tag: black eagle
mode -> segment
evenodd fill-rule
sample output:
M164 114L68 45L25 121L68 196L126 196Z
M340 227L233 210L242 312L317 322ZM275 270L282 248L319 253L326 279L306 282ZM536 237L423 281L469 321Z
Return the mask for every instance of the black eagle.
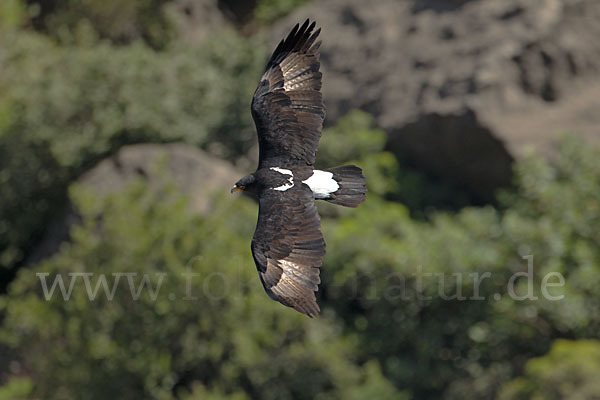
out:
M320 280L319 273L326 246L320 227L320 218L314 203L315 198L354 208L365 200L365 179L360 168L352 165L341 166L321 171L313 168L325 113L322 99L319 54L320 41L315 43L321 29L314 31L315 25L307 20L302 26L296 25L285 39L280 42L270 58L253 97L251 109L259 140L259 163L257 171L239 180L232 189L250 192L258 196L259 208L258 220L251 246L253 256L262 284L270 297L311 317L320 312L315 296Z

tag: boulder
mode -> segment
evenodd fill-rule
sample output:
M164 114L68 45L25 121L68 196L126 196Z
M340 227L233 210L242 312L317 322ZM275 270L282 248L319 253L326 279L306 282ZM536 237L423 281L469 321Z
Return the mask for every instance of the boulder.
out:
M212 199L216 192L228 193L233 184L245 174L237 170L230 164L195 147L180 143L170 144L140 144L124 146L116 154L101 161L78 179L76 183L90 189L100 196L118 192L137 179L142 179L152 187L159 187L167 181L174 184L189 197L189 210L194 213L209 213L213 204ZM67 204L64 210L49 226L43 238L28 258L27 264L34 263L55 253L59 248L61 243L69 239L69 232L72 225L77 223L81 220L72 204Z
M195 147L180 142L170 144L141 144L125 146L118 151L115 155L104 160L80 177L78 183L90 188L102 195L120 191L138 177L147 181L151 185L163 185L165 177L190 198L190 209L195 212L206 213L210 211L211 205L210 197L216 192L228 193L233 184L245 174L235 169L230 163L213 156Z
M164 5L165 10L169 16L177 35L177 40L181 42L194 43L201 43L223 27L229 24L219 7L217 0L204 0L200 1L194 0L173 0Z
M531 149L550 155L558 137L566 132L575 133L589 140L600 138L600 39L600 3L596 0L403 0L373 0L366 6L362 0L330 0L325 2L314 2L298 10L277 25L272 32L274 40L282 37L293 24L308 17L315 19L322 28L322 52L323 90L329 124L351 109L360 108L373 114L389 135L388 148L406 162L428 173L461 184L482 201L491 201L497 188L511 183L511 162Z

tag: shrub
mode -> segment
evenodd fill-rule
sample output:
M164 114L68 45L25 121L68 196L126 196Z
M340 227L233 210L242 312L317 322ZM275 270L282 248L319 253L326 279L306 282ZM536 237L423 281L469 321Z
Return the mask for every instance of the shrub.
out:
M3 195L0 206L0 262L6 269L22 262L39 237L48 221L65 203L67 185L89 167L124 144L136 142L160 142L180 140L205 147L212 143L211 150L221 156L232 158L244 154L254 141L249 110L250 97L263 60L262 47L226 32L199 47L189 46L175 47L166 52L156 52L140 43L125 47L115 47L103 42L87 46L58 47L48 39L25 32L14 32L0 38L0 45L5 51L0 61L0 177Z
M81 33L81 29L89 29L97 36L103 39L107 39L116 44L127 44L137 40L142 40L151 47L159 49L166 47L174 35L173 28L163 7L169 0L32 0L28 0L29 8L36 11L32 19L34 27L55 39L65 42L70 42Z
M560 339L553 342L550 352L544 356L528 360L525 367L525 375L517 378L504 385L499 397L502 400L540 399L549 400L565 400L569 399L590 400L597 398L600 391L600 384L597 379L600 374L600 340L579 340L575 341Z
M83 223L72 231L73 242L64 245L57 255L31 268L22 269L1 303L5 317L0 339L13 356L13 373L25 370L33 383L33 396L48 399L144 398L165 399L202 395L211 398L247 398L276 399L346 399L361 393L384 399L398 399L401 394L382 375L375 360L363 365L355 363L355 347L339 335L331 317L311 320L270 300L263 291L250 255L249 242L255 223L255 205L247 199L223 199L210 216L190 216L185 207L185 199L170 187L152 191L140 182L122 193L103 198L94 193L74 188L73 197L82 215ZM71 279L78 279L68 300L64 300L59 287L46 299L39 272L47 274L48 291L54 278L61 275L68 289ZM74 278L68 273L91 273L89 290L99 287L92 301L82 277ZM145 285L136 301L134 294L144 283L144 275L156 296ZM113 299L109 293L119 273L128 273L115 286ZM101 273L107 278L107 290L98 285ZM188 282L185 276L187 272L199 274Z
M438 213L431 215L430 222L415 222L403 206L382 200L370 192L364 205L351 213L324 225L329 246L323 271L322 297L343 322L344 332L359 341L362 358L376 358L382 366L384 374L399 387L409 389L414 398L429 399L443 397L447 399L492 398L503 383L520 374L527 359L545 354L555 338L598 338L600 315L596 312L600 297L597 289L600 277L600 232L597 221L600 217L600 169L597 160L599 149L573 140L565 140L561 145L555 163L551 164L534 155L517 164L516 191L503 196L502 211L489 207L465 209L456 214ZM518 300L528 292L528 280L522 277L516 281L514 297L508 291L510 278L517 272L528 273L528 256L532 256L533 299ZM564 278L564 286L548 288L550 296L565 296L557 301L542 294L541 284L548 273L560 273ZM481 281L479 292L480 300L447 298L461 293L464 298L474 297L474 273L481 277L488 272L490 277ZM549 281L557 284L556 276Z

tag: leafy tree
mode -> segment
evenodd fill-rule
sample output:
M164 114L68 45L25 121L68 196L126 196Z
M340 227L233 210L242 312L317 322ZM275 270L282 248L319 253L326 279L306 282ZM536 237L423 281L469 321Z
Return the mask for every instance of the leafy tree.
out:
M255 224L256 206L246 199L219 198L211 215L190 215L183 196L168 185L153 190L140 183L108 198L73 186L70 194L82 215L82 224L72 229L72 238L54 257L22 269L0 301L0 398L97 399L107 398L310 399L465 399L594 398L597 394L600 285L600 149L569 138L562 142L552 163L534 155L517 163L515 188L499 196L499 207L469 207L469 195L400 164L385 148L386 136L366 113L354 110L323 133L318 167L354 162L365 169L369 188L368 201L355 210L319 204L328 245L319 294L323 316L312 321L267 299L253 269L248 243ZM126 143L183 141L237 162L256 141L247 108L266 55L264 45L224 28L199 46L171 41L171 28L161 8L163 0L42 2L54 8L37 8L38 1L0 1L0 178L0 263L5 269L23 264L52 215L66 202L70 183L95 163ZM259 21L271 21L304 1L259 1L255 13ZM57 276L76 283L68 302L57 287L48 301L37 272L47 273L48 291ZM100 274L106 274L108 293L120 275L112 301L102 287ZM195 299L184 300L188 289L187 272L195 273L190 289ZM157 297L145 285L136 299L145 273ZM24 28L31 17L41 36ZM98 289L93 301L86 290L86 276L91 290ZM508 284L516 274L528 275L519 277L512 292ZM543 292L542 282L556 284Z
M376 127L374 119L370 114L360 110L352 110L337 121L335 125L324 130L317 157L317 168L325 168L351 162L358 163L366 171L369 184L369 190L373 193L384 197L388 200L401 203L409 208L413 217L424 218L432 211L438 209L456 210L470 204L471 200L468 194L448 183L442 182L400 163L393 153L385 151L387 136L383 130Z
M211 146L212 153L231 158L244 153L254 141L249 113L249 96L263 60L263 48L240 38L232 32L225 32L200 46L184 45L159 53L139 43L126 47L115 47L103 41L89 45L59 47L44 37L22 31L8 33L0 38L0 46L5 50L0 62L0 179L3 194L0 206L0 263L6 268L22 262L42 232L48 220L65 202L67 185L80 174L103 157L127 143L183 140L196 145Z
M309 0L258 0L254 11L254 15L257 20L263 23L270 23L288 14L295 9L311 1Z
M525 367L525 375L517 378L506 384L501 391L499 399L504 400L567 400L590 400L597 399L600 392L600 384L597 379L600 374L600 340L580 340L574 341L559 339L554 342L549 353L541 357L528 360Z
M34 27L54 38L68 43L74 40L81 33L81 29L89 29L100 38L107 39L116 44L127 44L137 40L142 40L153 48L161 49L166 47L174 35L170 21L163 7L169 0L27 0L30 10L35 11L32 21Z
M400 205L379 199L370 192L366 203L351 214L325 224L328 248L324 270L322 296L343 323L344 331L361 342L359 348L364 358L376 357L380 361L385 375L399 387L408 388L413 396L420 399L439 398L441 392L446 399L491 398L504 382L519 374L527 359L546 353L555 337L598 338L599 294L597 290L600 265L598 219L600 215L598 148L570 140L565 140L553 165L534 155L518 164L516 190L502 197L502 212L491 207L465 209L456 214L438 213L432 215L429 222L417 222L411 219L407 210ZM530 282L522 277L517 280L513 294L509 290L509 282L515 273L528 274L529 256L532 256L532 299L521 299L528 291ZM564 278L564 286L547 288L547 297L541 289L543 281L559 284L556 272ZM479 285L479 295L475 296L476 277L480 277L489 274ZM369 189L382 182L370 182ZM449 298L461 294L464 299Z
M5 0L0 5L0 33L6 33L6 31L13 30L20 27L25 23L26 19L26 15L27 11L25 5L19 0Z
M201 395L209 398L312 399L347 399L361 393L380 398L402 398L396 388L383 377L375 360L363 366L354 362L356 350L352 343L341 339L331 317L311 320L297 313L287 312L265 295L252 264L248 243L255 224L256 206L247 199L222 199L210 216L189 216L184 198L168 186L153 191L140 182L123 193L102 198L98 194L74 188L72 193L84 222L72 231L73 241L64 245L59 254L29 269L22 269L1 303L5 317L0 339L10 350L16 364L32 378L34 397L53 399L147 398L166 399ZM71 279L76 279L71 295L65 301L57 285L52 296L44 292L39 272L47 274L47 291L57 276L63 277L67 290ZM74 278L72 273L92 273L87 290L84 277ZM102 275L108 280L106 290L101 285ZM186 273L199 274L186 281ZM149 278L142 290L144 276ZM114 284L114 298L109 297Z
M25 377L14 377L4 385L0 387L0 400L20 400L25 399L31 394L32 388L32 383L30 379Z

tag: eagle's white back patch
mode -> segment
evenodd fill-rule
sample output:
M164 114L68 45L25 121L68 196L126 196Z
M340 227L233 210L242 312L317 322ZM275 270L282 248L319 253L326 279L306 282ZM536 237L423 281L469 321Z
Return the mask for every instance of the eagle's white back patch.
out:
M272 189L279 191L285 191L293 187L294 185L293 178L293 174L291 170L275 167L271 167L270 169L280 173L280 174L289 175L288 182L278 187Z
M270 169L280 173L288 175L293 176L293 174L291 170L281 168L277 167L271 167Z
M316 199L326 199L330 197L330 194L336 192L339 188L339 184L333 178L333 173L325 171L318 170L314 170L312 176L303 182L309 186L314 195Z

